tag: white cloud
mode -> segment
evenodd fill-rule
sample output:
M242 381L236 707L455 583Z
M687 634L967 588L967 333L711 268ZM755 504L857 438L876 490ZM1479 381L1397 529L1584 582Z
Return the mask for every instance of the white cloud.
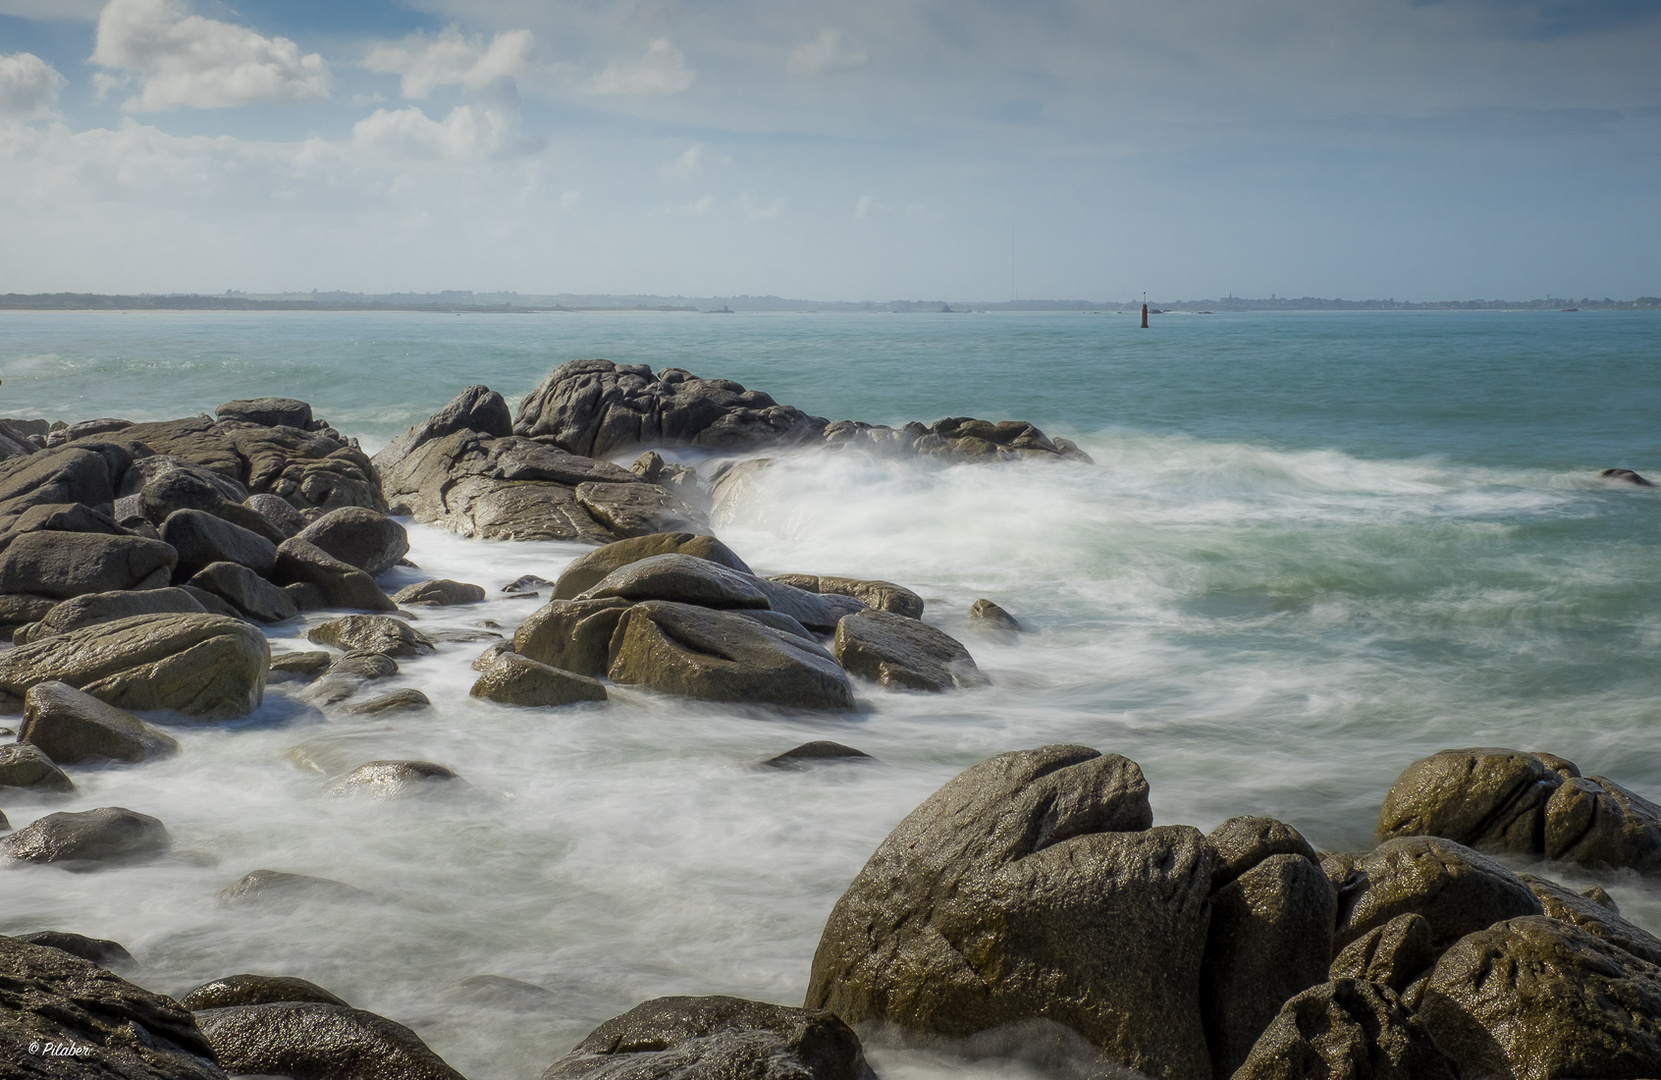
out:
M893 208L889 205L879 202L872 195L863 195L856 203L854 213L855 219L863 219L874 216L892 214Z
M400 43L380 44L371 49L363 62L365 68L376 73L401 75L401 91L406 98L425 99L437 86L458 85L474 89L482 88L500 79L516 79L531 69L534 61L534 39L531 31L524 29L499 32L486 45L482 36L465 37L453 24L435 37L414 35Z
M668 178L689 179L702 174L706 162L727 163L731 161L730 156L718 156L710 155L703 143L694 143L674 161L663 165L659 171L661 176Z
M263 36L251 29L190 14L179 0L110 0L99 18L96 45L91 60L100 66L138 75L141 93L122 103L125 111L165 111L180 107L217 108L257 103L296 103L328 98L330 78L326 64L318 53L302 55L297 45L287 38ZM120 83L107 77L99 83L105 91Z
M751 219L775 218L781 215L785 209L786 203L783 198L776 198L766 206L762 206L754 190L748 190L740 195L738 202L739 209L745 211Z
M32 120L54 115L58 91L67 83L64 77L50 64L36 55L25 52L0 56L0 119Z
M684 91L691 86L696 73L686 66L684 54L666 38L659 38L650 43L644 56L633 60L612 62L604 69L584 82L580 88L584 93L595 95L673 95Z
M511 147L516 126L514 117L500 110L465 106L454 107L442 121L432 120L418 107L395 110L380 109L353 126L352 139L354 147L389 157L459 160L500 154Z
M868 55L865 49L849 39L837 28L822 28L815 38L799 45L793 50L786 64L787 70L792 74L803 76L815 76L860 67L867 63Z

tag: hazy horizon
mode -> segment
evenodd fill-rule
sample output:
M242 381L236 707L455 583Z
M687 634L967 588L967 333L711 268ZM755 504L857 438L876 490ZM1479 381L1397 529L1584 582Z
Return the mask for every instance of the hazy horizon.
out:
M1040 3L790 5L418 0L331 5L312 0L0 0L0 292L278 292L298 281L375 293L419 291L444 278L537 294L1048 297L1635 297L1661 294L1656 190L1661 189L1661 8L1635 0L1568 5L1542 0L1373 0L1339 9L1302 0L1253 0L1245 5Z

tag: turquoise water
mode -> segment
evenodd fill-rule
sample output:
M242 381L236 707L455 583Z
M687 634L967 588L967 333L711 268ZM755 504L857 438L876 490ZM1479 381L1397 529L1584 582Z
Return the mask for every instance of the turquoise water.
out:
M861 689L857 716L804 721L623 693L607 710L550 714L485 707L466 698L477 643L407 663L396 684L422 687L438 706L425 716L372 723L308 714L278 697L248 723L174 728L187 752L161 765L87 773L70 803L0 804L16 826L47 810L121 804L162 817L190 859L83 877L35 868L0 873L0 932L55 926L121 939L141 957L140 982L173 992L239 970L297 974L410 1024L471 1078L533 1076L601 1020L658 993L719 993L799 1001L819 929L837 895L897 819L957 770L1000 750L1070 740L1134 757L1149 775L1158 820L1210 826L1239 812L1281 815L1333 850L1367 845L1382 793L1407 762L1443 747L1489 744L1554 751L1656 798L1661 782L1661 492L1598 479L1616 465L1661 477L1661 319L1649 312L1162 315L1147 332L1123 315L739 315L0 314L0 416L156 419L206 410L233 396L293 395L372 449L476 381L517 399L559 362L592 355L734 379L819 415L890 422L958 415L1024 419L1079 440L1098 463L937 468L798 454L769 469L715 527L757 569L888 577L925 594L931 621L963 639L994 682L987 691L938 697ZM326 782L283 759L297 742L332 746L345 767L376 757L424 757L451 765L478 789L476 801L365 808L322 797ZM215 890L260 866L344 879L388 896L372 913L314 910L257 918L215 907ZM415 527L413 556L426 573L498 586L525 572L552 577L578 547L476 543ZM515 1016L447 1000L446 980L485 971L527 980L555 992L555 1007ZM878 756L882 766L777 776L747 765L810 738L836 738ZM1030 628L1016 642L975 635L964 615L979 596L994 598ZM1602 879L1634 921L1661 931L1661 891L1621 875ZM423 628L462 630L487 617L510 627L529 606L498 601L423 617ZM884 1077L942 1076L956 1068L911 1050L874 1049ZM271 631L281 648L302 647L291 625Z

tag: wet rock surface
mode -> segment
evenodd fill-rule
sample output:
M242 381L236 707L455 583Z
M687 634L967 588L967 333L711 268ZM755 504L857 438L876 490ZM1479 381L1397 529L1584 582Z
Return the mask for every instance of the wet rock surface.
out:
M332 879L266 869L253 871L222 889L216 896L220 906L270 911L290 910L304 904L355 904L374 900L373 893Z
M1340 979L1318 985L1293 998L1281 1008L1240 1069L1233 1074L1233 1080L1458 1080L1462 1075L1456 1062L1443 1052L1425 1028L1389 989L1358 979Z
M818 740L803 744L764 760L760 764L766 767L786 769L796 769L805 768L817 763L873 761L871 756L853 747L827 740Z
M81 812L49 814L0 840L0 858L36 863L109 864L138 861L158 856L171 848L171 840L165 827L158 819L120 807L105 807Z
M1512 917L1541 914L1540 903L1519 877L1493 860L1452 841L1429 837L1404 837L1388 841L1357 859L1348 881L1339 888L1339 909L1335 944L1340 949L1400 915L1413 912L1424 917L1430 925L1434 947L1440 952L1463 936Z
M382 1080L463 1080L409 1028L373 1013L329 1003L288 1001L202 1009L193 1015L219 1063L235 1074L278 1075L295 1077L338 1078L376 1077Z
M722 996L703 997L667 997L650 1000L604 1023L543 1073L543 1080L655 1080L659 1078L729 1077L750 1080L864 1080L870 1075L857 1034L841 1020L826 1011L788 1007Z
M833 652L839 664L851 673L891 688L939 692L951 689L983 686L988 682L964 646L949 635L916 619L876 609L845 616L837 625Z
M332 510L308 525L297 534L297 539L311 544L333 557L375 577L394 567L409 551L408 533L402 526L384 514L364 507L352 506Z
M51 793L68 793L74 790L74 783L42 750L27 743L0 745L0 787L13 787Z
M18 736L19 742L35 746L54 762L64 764L109 760L135 763L179 753L179 743L164 732L127 713L63 683L54 681L36 684L25 694L25 720Z
M608 543L573 560L553 584L553 599L573 599L596 585L610 574L628 565L659 555L677 554L699 558L744 575L754 575L748 565L729 547L712 535L688 532L657 532L649 535Z
M860 601L870 608L916 619L921 619L925 605L921 597L913 591L888 581L793 573L771 576L771 580L814 593L849 596Z
M408 586L392 595L393 602L400 606L448 606L469 604L481 602L486 598L485 590L477 585L451 580L430 580Z
M198 1028L191 1013L170 998L141 989L100 966L59 949L0 936L0 1048L11 1076L73 1080L225 1080L225 1073L214 1062L211 1047ZM61 1055L39 1053L46 1044L77 1049Z
M55 948L105 968L109 968L132 965L136 962L130 952L117 941L94 938L70 932L48 930L14 936L14 940L28 944Z
M297 977L239 974L213 980L194 989L179 999L181 1005L193 1011L231 1006L264 1004L282 1002L314 1002L349 1007L348 1003L316 984Z
M470 689L471 696L510 705L553 707L588 702L604 702L608 696L604 685L596 679L553 667L515 653L505 653L489 665Z
M432 762L409 760L382 760L369 762L359 766L331 785L330 794L338 796L360 796L381 799L394 799L411 797L451 786L466 786L458 775L447 767Z
M429 638L402 620L385 615L351 615L322 623L307 630L307 639L315 644L331 645L346 650L377 653L388 657L406 658L433 652L437 648Z

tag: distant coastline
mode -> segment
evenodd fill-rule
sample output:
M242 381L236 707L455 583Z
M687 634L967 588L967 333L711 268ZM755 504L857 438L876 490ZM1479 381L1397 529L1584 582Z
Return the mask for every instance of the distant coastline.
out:
M768 312L881 312L910 313L1026 311L1118 312L1139 309L1140 302L1064 300L972 301L957 300L819 301L768 296L670 297L648 295L475 293L470 291L379 294L328 292L259 294L230 291L222 294L185 293L117 295L82 293L0 294L0 310L155 311L363 311L516 314L600 312L717 313ZM1260 311L1392 311L1465 310L1528 311L1661 309L1661 297L1645 296L1627 300L1553 297L1525 300L1480 299L1420 301L1302 297L1228 298L1149 302L1161 313L1214 313Z

